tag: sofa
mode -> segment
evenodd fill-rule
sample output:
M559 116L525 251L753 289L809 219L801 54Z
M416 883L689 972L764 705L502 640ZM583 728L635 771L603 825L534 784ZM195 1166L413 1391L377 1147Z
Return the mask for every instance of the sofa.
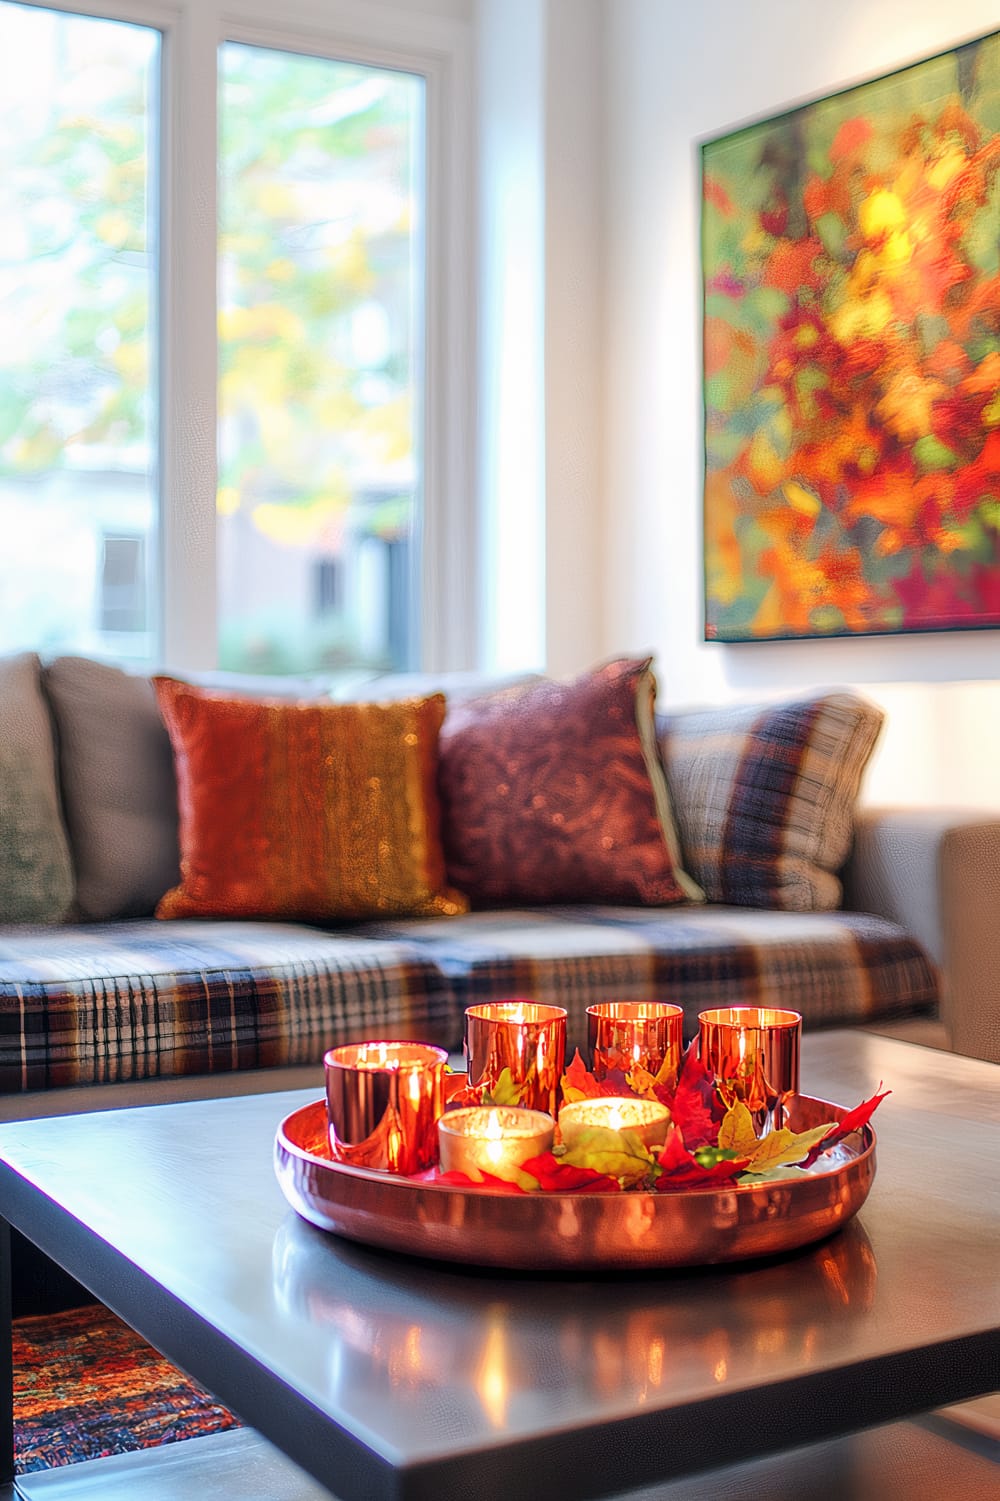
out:
M296 1085L322 1087L322 1052L335 1043L369 1037L426 1039L460 1055L465 1007L514 995L566 1006L570 1047L584 1045L587 1005L599 998L663 998L683 1005L688 1037L709 1004L771 1004L800 1010L806 1029L864 1025L1000 1060L1000 817L863 809L858 796L882 713L855 693L820 693L786 704L663 710L650 659L616 659L567 684L531 674L502 681L465 674L263 680L221 673L174 677L130 672L84 657L20 654L0 660L0 1119Z

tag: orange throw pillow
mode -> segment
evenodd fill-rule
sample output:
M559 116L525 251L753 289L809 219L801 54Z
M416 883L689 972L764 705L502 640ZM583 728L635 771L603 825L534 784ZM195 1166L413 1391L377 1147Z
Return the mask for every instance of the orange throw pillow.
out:
M395 703L339 704L322 701L294 702L231 696L159 676L153 682L175 754L180 818L181 884L166 893L155 910L160 918L202 917L259 918L316 921L455 914L467 909L466 898L448 888L440 835L440 815L436 786L439 735L445 712L444 694Z

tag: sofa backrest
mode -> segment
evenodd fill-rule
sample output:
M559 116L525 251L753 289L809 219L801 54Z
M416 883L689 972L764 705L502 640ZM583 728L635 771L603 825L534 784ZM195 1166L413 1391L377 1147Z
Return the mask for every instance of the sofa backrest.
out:
M179 881L178 805L173 753L150 677L86 658L66 655L40 666L36 656L15 669L20 697L35 708L24 720L26 738L34 744L44 741L45 755L35 754L39 765L48 765L48 821L54 832L49 842L63 865L59 890L47 904L35 901L25 915L38 921L58 921L69 915L82 922L151 915L162 895ZM184 680L231 694L292 699L383 701L444 691L455 704L514 679L475 673L357 675L348 680L326 676L272 678L221 671L183 673ZM0 922L17 917L0 907ZM45 711L46 699L51 713L51 733Z

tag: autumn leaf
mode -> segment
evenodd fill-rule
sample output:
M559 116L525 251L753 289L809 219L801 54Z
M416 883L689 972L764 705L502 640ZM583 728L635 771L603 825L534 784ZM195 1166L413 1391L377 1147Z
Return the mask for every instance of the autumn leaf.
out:
M475 1180L459 1170L448 1170L426 1180L439 1184L466 1189L483 1189L520 1194L530 1191L537 1187L536 1181L529 1178L527 1183L504 1179L484 1172L482 1181Z
M893 1091L885 1090L874 1095L846 1113L841 1121L828 1127L825 1134L804 1159L802 1165L806 1167L810 1166L820 1154L868 1124L878 1105Z
M719 1126L718 1147L734 1151L736 1155L741 1157L752 1156L760 1144L753 1126L752 1113L742 1101L736 1101L727 1112Z
M483 1105L508 1106L515 1107L520 1105L527 1089L527 1081L521 1084L516 1084L509 1068L504 1068L492 1086L484 1088L482 1092L482 1101Z
M635 1064L626 1075L627 1082L630 1089L637 1097L655 1099L655 1091L658 1079L640 1064Z
M703 1165L686 1148L682 1131L671 1126L659 1158L661 1173L655 1184L656 1191L665 1191L716 1186L722 1182L733 1179L745 1168L746 1160L733 1157L718 1157L709 1165Z
M623 1188L647 1184L658 1174L657 1160L635 1132L596 1126L583 1129L560 1159L570 1166L584 1168L615 1178Z
M571 1063L562 1076L561 1085L563 1103L575 1102L582 1099L608 1097L620 1097L636 1094L624 1072L619 1068L610 1068L605 1077L599 1080L586 1067L577 1048Z
M685 1052L676 1088L673 1092L659 1085L654 1090L655 1097L669 1109L674 1125L681 1129L684 1141L691 1150L703 1145L716 1145L723 1109L718 1093L714 1076L703 1064L698 1054L697 1039L693 1039Z
M811 1149L827 1136L831 1128L828 1122L803 1133L794 1133L786 1127L770 1132L757 1142L756 1149L749 1156L745 1171L757 1177L762 1176L772 1169L792 1165L801 1165Z
M522 1163L522 1172L528 1174L537 1181L538 1187L545 1191L567 1192L571 1191L620 1192L621 1186L616 1178L588 1167L578 1166L556 1157L551 1151Z

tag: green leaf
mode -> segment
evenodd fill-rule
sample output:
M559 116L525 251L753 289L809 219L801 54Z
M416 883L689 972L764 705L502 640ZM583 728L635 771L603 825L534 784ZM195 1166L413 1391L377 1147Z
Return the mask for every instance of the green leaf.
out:
M562 1161L573 1166L589 1169L618 1179L623 1187L636 1186L659 1176L659 1164L636 1133L627 1130L616 1131L606 1127L589 1127L578 1135L572 1147L559 1155Z
M501 1106L520 1106L528 1083L516 1084L509 1068L504 1068L493 1085L492 1089L484 1089L483 1103Z

